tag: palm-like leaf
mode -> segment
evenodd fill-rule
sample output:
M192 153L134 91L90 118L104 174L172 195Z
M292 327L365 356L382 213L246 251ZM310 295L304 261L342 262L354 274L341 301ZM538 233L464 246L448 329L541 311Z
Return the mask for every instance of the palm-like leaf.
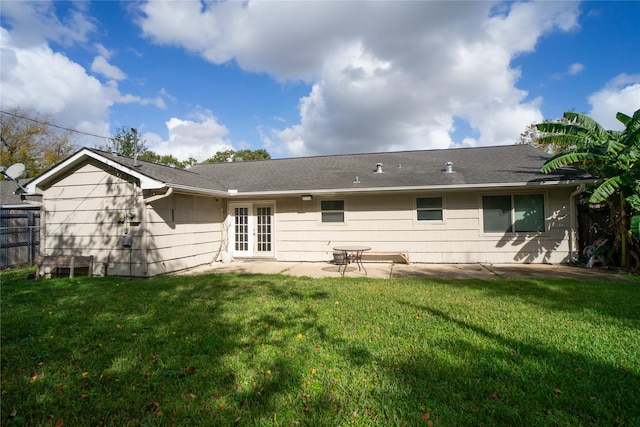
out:
M564 151L546 161L540 172L547 173L567 165L577 165L604 179L593 191L589 201L593 203L599 203L612 198L616 193L619 198L619 209L625 212L625 201L632 209L640 212L640 108L631 117L620 112L615 117L626 126L624 131L607 131L595 121L587 116L581 114L570 112L564 114L565 122L548 122L536 125L537 129L545 134L538 140L543 143L563 147ZM626 253L627 231L624 220L625 216L623 213L619 233L622 251L622 264L625 265L629 262Z
M637 215L631 218L631 229L632 233L636 238L640 238L640 215Z
M578 124L581 127L588 130L589 132L602 138L606 137L608 131L604 129L601 125L591 118L585 115L577 113L571 112L564 113L564 117L570 122Z
M550 134L539 138L539 142L542 144L550 144L557 145L563 147L576 147L583 140L583 136L572 134Z
M635 194L626 199L628 200L627 201L632 208L633 209L638 212L640 212L640 196L636 194Z
M562 153L549 159L543 166L540 172L548 173L559 168L569 165L576 164L583 164L588 162L592 160L597 156L592 153L588 152L569 152L567 153Z
M621 176L616 176L606 180L599 185L594 191L589 200L589 202L594 203L599 203L604 201L620 189L621 185Z

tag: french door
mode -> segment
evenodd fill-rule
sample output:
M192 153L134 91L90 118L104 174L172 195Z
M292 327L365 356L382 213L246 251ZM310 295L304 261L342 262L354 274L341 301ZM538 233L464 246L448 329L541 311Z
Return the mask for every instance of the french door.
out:
M270 258L274 256L274 204L234 203L229 204L230 223L229 234L229 251L236 257L268 257Z

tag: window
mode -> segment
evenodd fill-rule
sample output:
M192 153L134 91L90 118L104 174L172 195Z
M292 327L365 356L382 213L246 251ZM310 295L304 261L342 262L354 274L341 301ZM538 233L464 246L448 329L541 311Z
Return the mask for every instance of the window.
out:
M515 232L542 232L545 230L544 197L540 194L535 195L518 195L514 196L514 204Z
M485 233L539 232L545 231L544 198L543 194L534 194L532 195L517 195L483 196L483 224Z
M508 233L512 232L511 207L511 196L483 196L483 206L484 228L484 233Z
M339 223L344 222L344 200L321 200L322 222L325 223Z
M424 198L417 198L416 201L417 221L443 221L443 204L442 197L426 197Z

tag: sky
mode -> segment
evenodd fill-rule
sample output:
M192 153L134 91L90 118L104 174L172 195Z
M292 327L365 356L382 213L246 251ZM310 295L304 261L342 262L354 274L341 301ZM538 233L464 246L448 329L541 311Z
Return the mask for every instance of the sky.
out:
M273 158L514 144L530 124L561 117L565 110L588 114L608 129L622 129L615 116L618 111L630 115L640 107L640 1L591 1L493 2L485 1L187 1L87 1L67 2L3 0L0 4L0 105L3 111L18 108L49 117L54 124L79 131L74 138L76 146L99 147L120 129L135 128L150 150L185 160L191 156L200 162L223 150L266 149Z

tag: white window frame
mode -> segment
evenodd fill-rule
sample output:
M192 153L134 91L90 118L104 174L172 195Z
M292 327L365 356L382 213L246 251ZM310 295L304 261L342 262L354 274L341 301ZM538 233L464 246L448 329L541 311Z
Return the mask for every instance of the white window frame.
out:
M446 224L446 196L439 194L431 194L429 195L417 195L413 197L413 222L417 224L426 225ZM438 197L441 201L441 208L418 208L418 199L434 199ZM438 220L422 220L418 219L418 212L421 211L438 211L438 210L442 212L442 219Z
M319 223L326 226L329 225L343 225L347 223L347 202L345 198L339 198L325 198L320 200L318 208L319 216ZM334 202L336 201L342 202L343 206L343 210L323 210L322 207L323 202ZM324 221L323 213L342 213L343 217L343 221Z

